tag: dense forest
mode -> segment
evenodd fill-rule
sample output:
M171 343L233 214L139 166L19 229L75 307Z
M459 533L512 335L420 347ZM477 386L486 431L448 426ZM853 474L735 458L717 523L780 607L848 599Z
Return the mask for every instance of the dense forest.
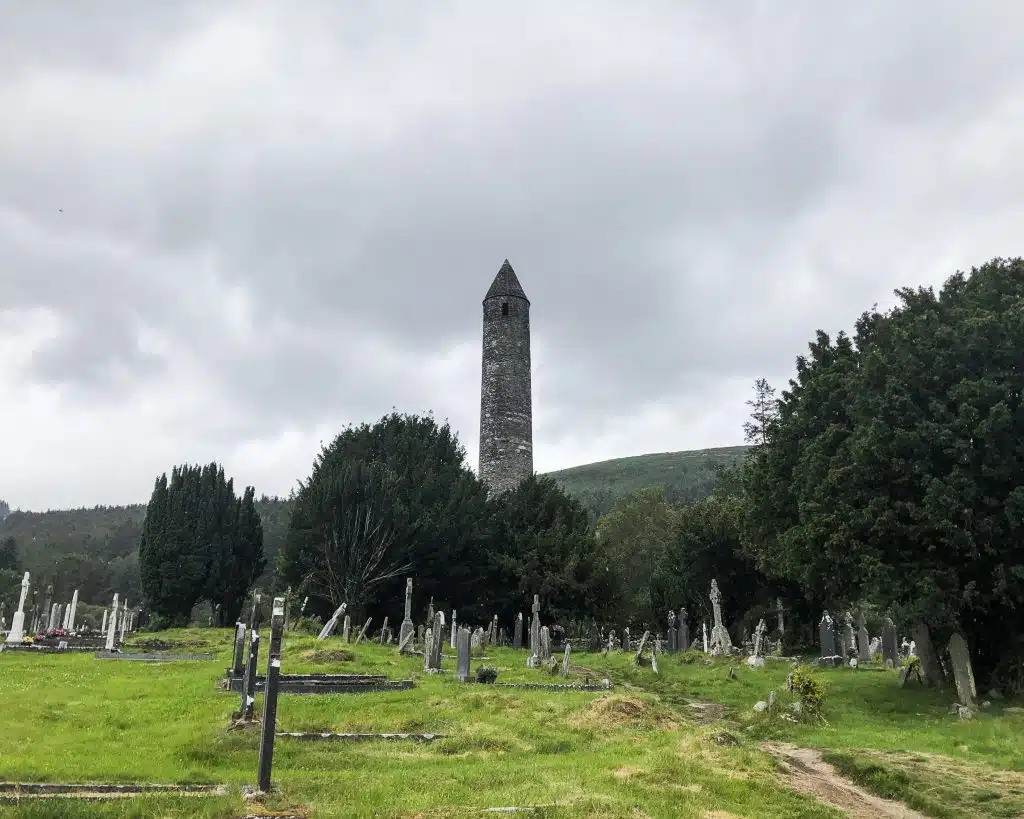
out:
M83 601L108 602L115 591L135 602L143 598L138 562L138 549L147 507L145 502L128 506L108 506L39 512L9 511L7 504L0 500L0 537L14 537L23 569L32 573L34 587L53 582L55 599L69 598L76 587ZM600 462L551 473L550 477L587 508L591 524L638 488L660 487L668 499L685 503L711 494L717 467L740 462L745 447L654 454ZM277 557L285 543L294 499L263 496L256 499L256 509L262 519L266 568L256 584L263 588L272 588ZM0 601L11 596L6 588L0 591Z

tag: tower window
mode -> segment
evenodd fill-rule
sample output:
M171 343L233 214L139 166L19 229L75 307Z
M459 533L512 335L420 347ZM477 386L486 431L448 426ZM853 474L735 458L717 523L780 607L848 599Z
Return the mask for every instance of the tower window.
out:
M508 304L509 303L505 302L502 305L502 315L504 316L508 316Z

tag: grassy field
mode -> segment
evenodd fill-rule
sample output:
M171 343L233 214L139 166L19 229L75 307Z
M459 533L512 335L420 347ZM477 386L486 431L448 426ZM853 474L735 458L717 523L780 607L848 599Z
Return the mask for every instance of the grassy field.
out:
M752 704L776 689L781 706L791 701L783 686L790 664L778 661L759 671L727 659L711 663L690 653L662 657L660 676L634 665L630 655L573 655L576 663L616 683L612 693L553 692L457 684L452 675L454 660L444 660L445 674L424 675L421 661L374 645L349 646L353 660L324 662L323 650L341 649L340 639L321 643L289 633L283 646L284 673L364 671L417 680L412 691L351 695L281 695L278 712L279 731L428 732L446 735L436 743L312 743L279 738L275 747L274 782L279 790L263 807L314 816L471 816L488 807L538 806L543 817L834 817L842 814L788 789L759 743L767 739L830 749L835 764L869 787L907 801L933 816L1024 816L1024 715L1002 701L967 723L947 714L950 693L897 689L893 672L836 670L819 672L827 687L826 722L807 726L753 713ZM134 798L93 803L63 799L28 801L0 808L0 816L244 816L240 787L255 782L258 731L228 729L239 698L216 687L230 658L230 631L206 629L163 633L160 638L191 642L190 651L216 651L218 661L162 664L97 660L91 655L0 654L0 782L201 783L229 785L228 796ZM560 682L543 671L524 668L524 652L488 648L489 664L499 667L499 681ZM723 713L692 708L694 700L727 706Z

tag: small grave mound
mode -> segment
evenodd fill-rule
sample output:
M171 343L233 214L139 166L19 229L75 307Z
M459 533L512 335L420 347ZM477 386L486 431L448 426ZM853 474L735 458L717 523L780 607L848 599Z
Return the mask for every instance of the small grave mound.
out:
M337 663L350 662L355 660L355 655L352 651L345 649L336 649L332 650L313 650L307 651L302 654L303 659L313 663Z
M596 728L619 727L630 727L650 729L658 728L668 730L678 727L678 723L669 711L659 704L625 696L606 696L593 700L576 720L580 726Z

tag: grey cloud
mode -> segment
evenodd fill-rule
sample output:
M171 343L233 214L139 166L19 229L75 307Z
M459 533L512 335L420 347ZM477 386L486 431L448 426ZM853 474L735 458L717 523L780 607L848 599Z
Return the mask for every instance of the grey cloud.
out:
M752 377L788 367L817 327L848 323L869 304L853 261L825 256L816 274L827 283L817 304L802 307L777 298L804 221L858 186L880 152L905 148L907 135L948 140L1023 84L1024 68L1016 55L1022 15L1013 4L864 4L825 11L816 3L795 3L766 12L720 4L695 12L671 3L653 4L619 27L615 5L546 6L551 30L568 39L573 17L596 39L592 50L575 40L556 48L540 21L532 35L514 16L471 4L448 4L404 15L327 4L189 4L131 2L117 16L55 9L11 12L0 100L47 71L82 72L80 92L89 94L89 71L104 71L102 103L116 100L128 110L91 110L79 99L73 115L0 157L0 208L28 214L39 230L58 238L74 230L124 244L133 260L115 262L98 252L55 256L36 242L26 250L0 229L0 269L12 270L19 304L47 304L71 318L72 333L38 356L35 376L114 389L106 378L114 361L141 378L161 371L134 341L140 320L167 336L176 351L201 359L256 429L289 420L311 424L339 405L362 411L421 399L408 384L383 382L344 352L367 327L386 336L415 363L479 335L480 300L503 258L509 257L533 302L534 335L548 345L551 436L726 377ZM214 19L258 22L268 13L273 79L243 97L219 97L217 72L187 94L213 94L209 117L164 110L139 94L158 60ZM253 298L255 325L286 328L272 343L237 346L213 317L194 308L212 281L244 287ZM92 129L78 150L75 116ZM96 142L104 117L110 117L109 145ZM134 99L150 119L132 120ZM456 44L457 55L428 38ZM425 58L419 71L402 62Z

